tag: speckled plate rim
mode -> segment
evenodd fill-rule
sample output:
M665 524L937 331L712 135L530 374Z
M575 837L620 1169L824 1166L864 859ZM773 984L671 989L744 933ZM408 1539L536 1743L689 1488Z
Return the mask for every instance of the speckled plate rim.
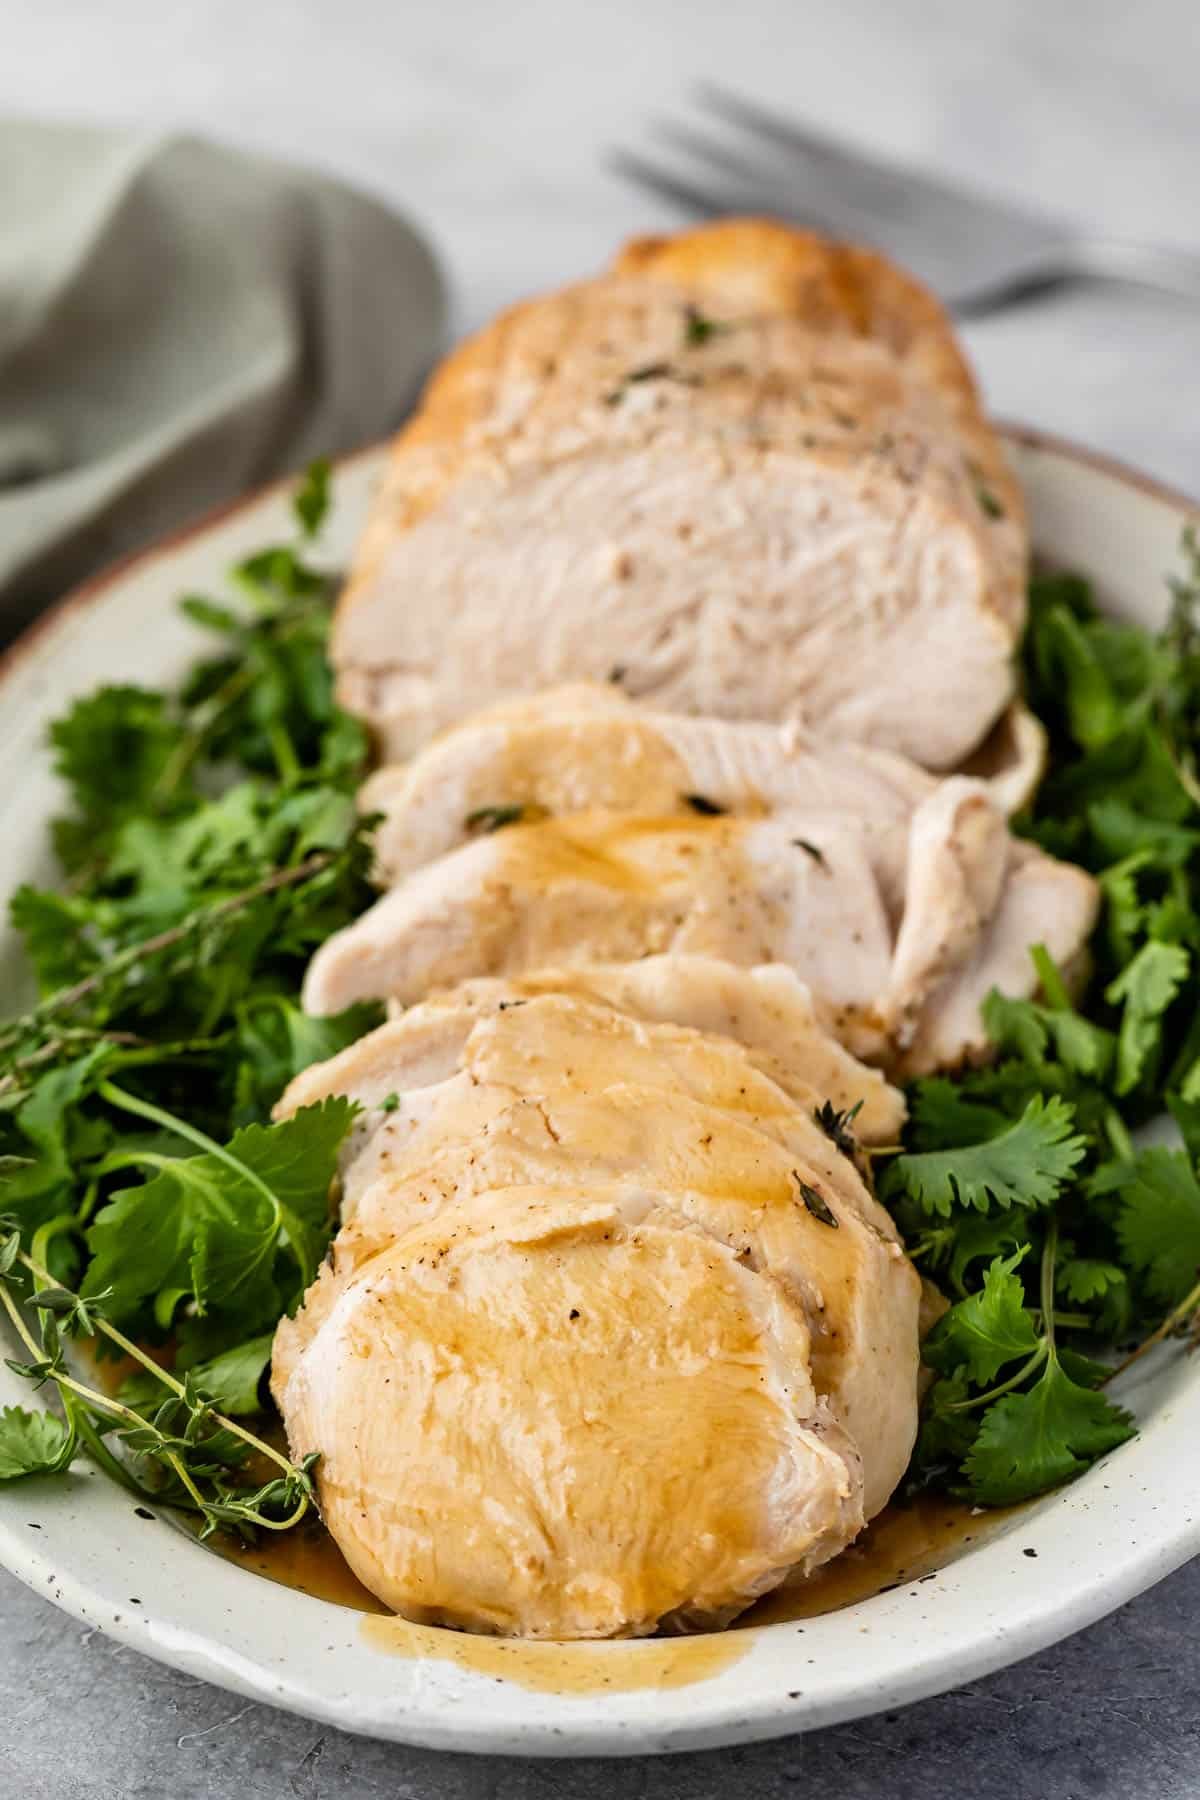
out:
M166 1517L142 1519L127 1496L85 1465L63 1485L29 1481L0 1489L0 1564L75 1616L152 1657L225 1688L355 1732L453 1750L540 1755L629 1754L698 1748L780 1735L899 1706L995 1670L1084 1627L1200 1552L1200 1364L1167 1353L1140 1365L1122 1396L1143 1421L1142 1433L1074 1486L1012 1516L939 1573L823 1618L736 1633L737 1651L727 1665L688 1686L652 1686L661 1646L643 1645L648 1685L568 1697L481 1675L438 1659L389 1654L369 1642L359 1614L271 1584L199 1546ZM42 742L45 723L73 695L107 679L169 680L195 649L196 636L167 603L180 591L218 585L228 563L287 530L287 489L282 483L216 514L88 583L37 622L0 662L0 751L11 777L0 794L10 884L52 875L44 828L56 797ZM1046 557L1088 570L1112 611L1150 623L1160 617L1181 526L1198 508L1155 482L1042 434L1010 427L1007 436L1029 496L1035 541ZM339 464L329 539L330 559L340 563L353 540L385 452L370 449ZM17 946L0 932L0 973L11 996L19 983ZM571 1652L622 1667L629 1647L599 1644ZM26 1387L0 1367L0 1405L28 1400Z

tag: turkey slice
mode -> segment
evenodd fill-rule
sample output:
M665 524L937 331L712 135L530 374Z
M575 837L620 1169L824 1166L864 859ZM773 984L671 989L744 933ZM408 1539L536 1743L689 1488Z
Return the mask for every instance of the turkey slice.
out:
M295 1457L317 1452L321 1513L356 1575L387 1604L410 1619L551 1640L645 1634L663 1626L721 1624L792 1573L808 1571L846 1546L863 1522L858 1454L811 1385L806 1326L779 1286L700 1232L655 1224L653 1211L598 1192L587 1199L519 1189L493 1195L390 1244L342 1287L328 1270L294 1321L283 1320L276 1335L272 1385Z
M634 1019L685 1026L736 1040L754 1066L810 1111L827 1103L840 1113L854 1111L853 1133L866 1146L898 1143L906 1112L903 1095L878 1072L852 1057L819 1021L808 991L790 968L778 963L749 969L703 957L664 955L631 963L551 967L514 979L478 978L438 992L352 1044L338 1056L305 1070L291 1083L277 1110L281 1116L333 1093L349 1093L370 1109L392 1094L442 1081L457 1070L465 1042L477 1018L539 995L562 994L601 1002Z

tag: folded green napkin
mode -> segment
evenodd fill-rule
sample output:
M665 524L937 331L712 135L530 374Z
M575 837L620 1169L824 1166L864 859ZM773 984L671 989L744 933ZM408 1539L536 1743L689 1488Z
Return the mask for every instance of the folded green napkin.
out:
M409 225L379 203L324 176L187 137L0 121L0 637L88 570L267 478L380 436L393 427L440 344L444 312L442 283L429 250Z

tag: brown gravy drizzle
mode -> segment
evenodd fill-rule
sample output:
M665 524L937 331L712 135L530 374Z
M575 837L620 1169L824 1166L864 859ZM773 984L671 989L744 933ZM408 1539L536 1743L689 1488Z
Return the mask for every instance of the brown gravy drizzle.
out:
M767 1596L723 1632L619 1642L543 1643L483 1636L415 1624L391 1615L355 1578L329 1534L318 1524L304 1525L248 1548L225 1544L222 1551L232 1560L273 1581L366 1615L361 1628L364 1639L380 1651L412 1658L432 1658L536 1691L565 1695L681 1687L714 1676L737 1662L750 1648L749 1630L817 1617L929 1575L964 1554L974 1542L990 1535L1005 1514L975 1515L969 1507L929 1497L888 1507L854 1545L802 1584Z
M925 1496L908 1503L892 1503L872 1522L856 1542L798 1586L774 1591L734 1622L733 1630L811 1619L841 1609L926 1577L952 1562L992 1534L1007 1512L975 1512L971 1507L940 1497Z
M729 1633L606 1642L544 1642L484 1636L417 1625L395 1617L370 1617L363 1621L362 1637L376 1649L409 1658L432 1658L534 1691L567 1696L683 1687L710 1678L736 1663L746 1654L752 1641L743 1635Z

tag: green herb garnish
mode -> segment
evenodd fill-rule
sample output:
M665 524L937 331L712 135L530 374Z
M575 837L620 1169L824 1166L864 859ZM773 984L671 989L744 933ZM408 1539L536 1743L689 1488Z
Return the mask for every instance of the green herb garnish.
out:
M500 804L477 808L465 817L464 826L468 831L488 834L512 825L523 823L546 815L544 809L531 807L523 804Z
M687 304L684 310L684 344L686 348L702 347L714 337L728 333L734 328L730 322L714 320L702 313L700 309L693 304Z
M824 1225L838 1229L839 1221L818 1188L793 1173L800 1197L807 1210Z
M827 860L822 850L809 840L802 838L797 838L792 840L794 846L801 849L815 862L822 867L827 867Z
M622 400L630 386L661 380L671 381L683 386L698 386L701 378L695 373L678 369L674 364L665 360L656 360L634 367L623 376L617 386L603 396L606 405L615 406Z
M172 692L109 686L75 704L49 734L71 809L53 827L66 887L20 889L11 903L42 993L25 1013L0 1026L0 1301L27 1352L19 1372L59 1388L64 1417L9 1407L0 1416L0 1480L65 1466L82 1450L141 1495L198 1512L204 1530L290 1523L309 1505L310 1475L227 1417L259 1411L273 1328L311 1282L330 1238L335 1160L354 1108L336 1100L271 1125L271 1106L298 1070L339 1050L379 1020L379 1008L362 1006L336 1019L308 1019L297 1000L310 953L369 903L369 837L353 803L367 760L363 730L337 707L325 647L335 575L317 565L311 551L328 504L328 468L315 464L294 500L298 541L265 549L232 571L241 602L189 595L183 610L217 645ZM64 1352L72 1337L135 1359L143 1370L115 1399L81 1376ZM244 1465L253 1454L276 1464L267 1486Z
M1116 1370L1171 1334L1194 1332L1200 1312L1200 1005L1193 974L1200 947L1200 808L1194 775L1200 720L1200 559L1192 532L1183 539L1187 573L1173 581L1171 622L1160 637L1101 616L1086 583L1071 574L1035 578L1023 662L1029 702L1050 729L1050 772L1020 829L1052 852L1081 863L1100 879L1105 908L1091 948L1097 969L1081 1002L1043 947L1031 951L1041 992L1028 1002L993 993L982 1013L998 1059L990 1066L913 1085L905 1151L886 1168L881 1182L915 1257L955 1302L926 1341L924 1355L938 1376L927 1398L909 1485L949 1488L983 1504L1015 1502L1072 1478L1131 1433L1131 1420L1106 1392ZM1187 1148L1138 1147L1132 1132L1161 1110L1165 1095Z
M816 1123L841 1153L852 1159L857 1155L859 1145L853 1130L854 1122L864 1103L860 1100L847 1110L837 1110L828 1100L815 1110L813 1115Z

